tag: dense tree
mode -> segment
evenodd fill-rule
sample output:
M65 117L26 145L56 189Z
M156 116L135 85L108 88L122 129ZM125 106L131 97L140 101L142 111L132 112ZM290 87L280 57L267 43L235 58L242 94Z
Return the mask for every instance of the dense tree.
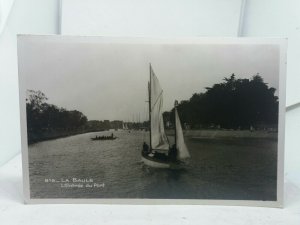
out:
M237 79L233 73L229 78L224 78L223 82L215 84L211 87L207 87L205 93L196 93L187 101L182 101L178 106L178 110L182 123L190 124L193 128L208 127L215 127L239 129L247 129L251 126L262 127L274 127L278 121L278 98L275 94L275 88L269 88L258 73L250 79ZM174 108L169 112L165 112L164 117L166 121L174 121Z
M40 91L29 90L28 95L26 100L27 122L28 131L36 133L41 132L45 130L57 130L59 129L72 130L81 128L85 126L87 122L87 117L82 113L76 110L69 111L63 108L60 108L54 105L46 103L48 99L45 94Z

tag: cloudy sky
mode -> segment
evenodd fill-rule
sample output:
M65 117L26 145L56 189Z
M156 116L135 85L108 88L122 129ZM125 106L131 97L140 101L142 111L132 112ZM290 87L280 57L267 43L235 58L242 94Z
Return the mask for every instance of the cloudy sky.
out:
M118 119L126 121L147 119L147 83L149 79L149 63L151 63L154 71L157 76L164 91L164 110L171 110L175 99L180 100L189 99L193 93L205 92L205 87L209 87L234 73L237 78L249 78L258 73L263 77L264 81L278 90L279 62L279 49L277 45L235 44L200 44L182 43L178 44L140 43L131 42L127 43L101 41L99 38L80 38L70 37L66 38L53 36L45 37L41 36L33 38L29 36L18 41L19 69L20 76L25 78L24 83L26 89L40 90L46 94L49 103L71 110L75 109L81 111L90 119L102 120L106 119L113 120Z

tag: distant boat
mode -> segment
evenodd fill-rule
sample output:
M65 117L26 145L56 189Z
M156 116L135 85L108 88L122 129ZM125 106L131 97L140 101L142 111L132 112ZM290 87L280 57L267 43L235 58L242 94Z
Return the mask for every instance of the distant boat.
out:
M109 136L97 136L93 138L91 138L92 141L101 140L115 140L117 137L113 135L113 133Z
M163 91L155 74L150 63L150 80L148 84L149 104L149 113L150 133L149 131L150 139L150 145L147 145L144 141L142 152L142 161L147 165L151 167L162 168L176 168L184 162L182 160L189 158L190 156L189 152L185 144L180 119L177 110L178 101L175 101L175 112L175 144L172 146L170 146L169 142L164 130L163 111L162 112L163 104Z
M123 130L128 130L128 128L127 123L123 123Z

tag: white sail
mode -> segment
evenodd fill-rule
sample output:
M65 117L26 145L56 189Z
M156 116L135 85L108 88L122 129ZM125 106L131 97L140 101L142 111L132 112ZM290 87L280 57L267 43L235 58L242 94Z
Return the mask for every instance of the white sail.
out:
M152 149L165 150L169 150L169 145L167 137L164 130L163 114L163 94L162 96L163 91L161 87L160 86L159 82L152 69L150 65L150 82L151 86L150 89L151 97L150 95L151 101L151 143Z
M184 140L183 133L179 116L178 115L177 109L175 106L175 114L176 132L176 145L178 150L178 154L177 158L180 159L185 159L190 157L189 151L188 150L185 144Z

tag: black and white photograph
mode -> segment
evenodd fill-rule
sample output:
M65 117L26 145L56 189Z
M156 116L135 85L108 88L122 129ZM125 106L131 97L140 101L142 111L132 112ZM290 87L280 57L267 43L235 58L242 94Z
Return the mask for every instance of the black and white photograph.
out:
M140 38L113 38L95 37L19 35L18 40L19 73L24 189L26 202L54 200L65 202L81 199L100 201L105 199L126 200L131 204L136 200L158 200L165 201L172 200L193 201L198 204L220 201L224 204L232 204L277 205L282 203L285 88L285 39L217 38L170 39Z

